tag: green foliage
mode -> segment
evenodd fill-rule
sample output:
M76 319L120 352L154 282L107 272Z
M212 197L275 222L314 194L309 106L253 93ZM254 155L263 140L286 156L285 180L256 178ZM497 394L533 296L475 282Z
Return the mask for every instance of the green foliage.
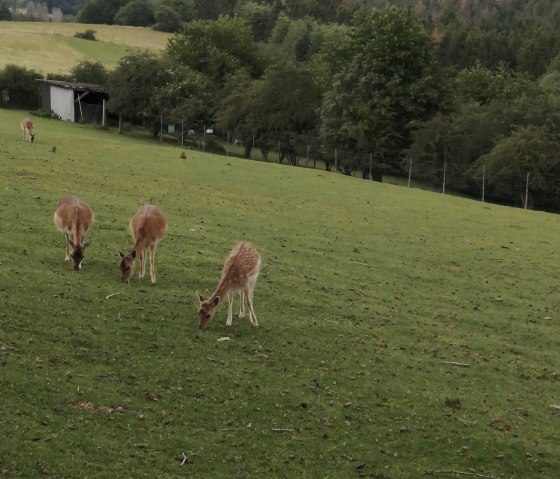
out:
M120 114L130 119L145 120L158 115L159 111L152 103L152 98L157 88L161 86L160 79L164 66L163 60L153 54L147 52L123 57L116 68L109 74L108 88L111 97L107 103L108 110L114 113Z
M92 29L88 29L83 32L75 32L74 37L87 40L96 41L97 39L95 35L97 31Z
M115 16L121 7L126 4L126 0L91 0L78 12L77 19L80 23L99 24L112 24Z
M248 1L246 2L238 2L235 9L235 16L244 19L250 26L253 33L253 37L255 41L264 41L268 39L274 27L276 16L276 10L270 5L263 4L252 1Z
M165 5L160 5L155 11L155 19L156 23L153 28L159 31L172 33L177 32L181 29L183 23L178 13L171 6Z
M381 12L375 12L362 20L350 31L348 39L331 57L333 77L332 88L326 92L321 114L322 118L321 136L326 144L358 152L375 152L382 158L398 157L400 149L407 145L411 121L426 118L435 113L442 100L443 85L434 64L429 50L430 42L419 22L408 13L393 7Z
M0 70L0 106L3 107L29 109L35 109L39 107L40 98L39 96L40 90L38 81L36 80L42 76L36 71L15 65L7 65L4 69Z
M208 76L217 86L221 86L229 75L241 68L246 68L254 75L258 75L262 69L261 59L250 28L244 20L239 18L230 18L222 16L216 21L207 21L199 20L186 24L181 33L170 40L167 53L174 61L189 67Z
M154 11L152 5L145 0L132 0L119 9L114 18L113 22L118 25L123 25L145 27L154 24L155 20L154 15Z
M12 19L12 14L9 8L7 3L5 1L1 1L0 4L0 21L11 21Z
M72 81L85 83L89 83L101 85L106 85L108 80L108 72L103 63L85 60L75 66L71 71L70 76Z

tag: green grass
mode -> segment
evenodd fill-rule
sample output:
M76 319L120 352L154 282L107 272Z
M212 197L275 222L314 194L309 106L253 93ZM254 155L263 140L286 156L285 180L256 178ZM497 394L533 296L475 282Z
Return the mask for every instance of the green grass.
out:
M432 471L465 471L497 478L557 478L559 469L560 412L549 406L560 403L560 327L560 221L557 215L500 207L455 197L350 178L320 171L217 156L189 150L183 161L178 148L90 127L36 118L36 143L23 143L18 126L24 112L0 110L0 438L0 477L61 477L76 478L181 477L416 478ZM264 261L255 292L255 310L261 327L252 329L247 318L225 327L226 308L223 304L209 330L196 330L196 290L209 295L217 284L223 260L234 243L242 238L256 243ZM139 205L149 201L158 204L168 216L169 233L159 246L156 262L158 285L134 277L127 286L119 282L117 249L130 250L128 221ZM64 240L51 221L59 198L70 191L88 203L97 215L90 246L80 273L64 260ZM435 473L435 477L457 477L449 473ZM228 333L230 342L217 342Z
M68 73L75 65L84 60L98 61L110 69L114 68L123 56L145 50L159 51L165 48L171 35L145 28L118 26L65 23L23 22L0 22L0 69L9 64L15 64L44 73ZM89 29L95 30L97 41L90 41L74 37L75 32L83 32Z

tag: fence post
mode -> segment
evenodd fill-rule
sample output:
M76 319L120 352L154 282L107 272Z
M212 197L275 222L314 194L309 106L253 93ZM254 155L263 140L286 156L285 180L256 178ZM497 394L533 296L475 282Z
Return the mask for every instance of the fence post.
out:
M306 160L306 167L308 167L309 163L310 146L311 145L307 145Z
M526 181L525 198L524 205L524 209L527 209L528 207L528 202L529 184L529 179L530 175L529 171L527 172Z
M368 177L370 181L373 180L372 173L372 154L370 151L369 156L369 177Z
M442 194L445 194L446 178L446 167L447 163L445 159L444 163L443 178L443 183Z
M410 157L409 168L408 180L407 187L410 187L411 180L412 166L412 157Z
M160 117L160 143L163 143L163 115L161 112Z
M281 148L281 144L282 143L278 142L278 152L277 163L280 164L280 160L281 154L280 150Z
M181 121L181 146L183 149L184 145L184 121Z
M206 127L204 123L203 125L203 131L202 146L204 152L205 150L205 143Z
M485 200L485 165L483 165L482 174L483 172L482 181L482 202L486 201Z
M226 156L230 157L229 156L229 149L230 135L230 131L228 130L227 134L226 151Z
M252 144L251 155L251 159L254 160L254 154L255 142L255 138L253 134L252 139Z

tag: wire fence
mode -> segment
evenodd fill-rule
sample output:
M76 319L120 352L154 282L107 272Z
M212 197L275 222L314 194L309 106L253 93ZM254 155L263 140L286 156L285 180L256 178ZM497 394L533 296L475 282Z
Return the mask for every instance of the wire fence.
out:
M463 196L482 201L529 209L543 210L560 215L560 177L539 178L540 187L534 187L530 171L516 177L488 178L484 171L477 177L467 174L455 165L451 165L444 162L438 165L415 164L413 158L387 160L378 157L373 153L360 153L338 148L326 147L316 138L308 138L306 144L298 144L280 141L263 143L254 137L242 140L229 132L216 132L212 126L190 126L186 122L176 123L167 123L161 118L156 136L162 141L176 142L182 147L253 160L282 164L298 167L314 168L361 178L367 180L383 181L408 187L419 188L446 194Z

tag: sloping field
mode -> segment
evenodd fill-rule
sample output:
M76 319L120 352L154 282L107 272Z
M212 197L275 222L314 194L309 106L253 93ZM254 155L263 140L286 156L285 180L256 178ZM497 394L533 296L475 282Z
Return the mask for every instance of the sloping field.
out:
M507 208L323 172L211 155L188 150L183 160L177 148L54 120L36 119L36 143L24 144L18 126L25 112L0 111L0 438L0 477L127 477L407 478L428 477L557 478L560 467L560 256L560 220L557 215ZM221 305L213 324L205 331L196 330L197 291L209 296L217 284L223 260L233 244L242 238L256 243L264 261L255 292L255 309L261 327L252 329L247 318L225 327L226 305ZM135 276L126 286L119 281L117 250L131 250L128 222L138 205L154 201L168 215L169 233L158 248L156 286ZM92 206L97 218L82 270L75 273L64 259L64 239L51 222L59 197L71 191Z
M78 63L86 59L103 63L109 69L114 67L122 56L142 50L151 50L158 51L164 49L171 35L146 28L119 26L79 24L73 23L17 22L0 22L0 69L8 64L15 64L36 70L42 73L67 73ZM95 30L97 41L90 41L74 37L75 32L83 32L89 29Z

